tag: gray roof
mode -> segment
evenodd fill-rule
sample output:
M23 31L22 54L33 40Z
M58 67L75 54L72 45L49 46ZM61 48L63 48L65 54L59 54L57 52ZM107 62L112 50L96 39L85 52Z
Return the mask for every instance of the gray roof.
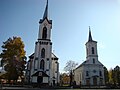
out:
M76 68L77 69L83 66L84 65L90 64L86 62L90 61L88 60L87 60L85 61ZM100 65L105 66L99 61L98 60L99 64ZM98 65L97 63L96 65ZM95 64L94 63L94 65L95 65Z
M52 59L58 60L58 58L53 52L51 58L52 56Z
M53 52L51 55L51 58L58 59L58 58ZM34 54L36 53L34 53L30 55L29 58L34 58Z

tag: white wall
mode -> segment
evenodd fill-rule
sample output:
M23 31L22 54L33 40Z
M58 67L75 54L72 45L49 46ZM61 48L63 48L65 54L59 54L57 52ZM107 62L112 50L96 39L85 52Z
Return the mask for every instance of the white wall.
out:
M48 83L48 77L43 77L43 83Z

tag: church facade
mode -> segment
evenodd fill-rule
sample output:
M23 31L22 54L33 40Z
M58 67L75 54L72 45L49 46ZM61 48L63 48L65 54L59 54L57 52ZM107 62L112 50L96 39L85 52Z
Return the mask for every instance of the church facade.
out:
M52 49L51 34L52 24L52 20L49 20L48 17L48 0L47 1L47 2L43 17L44 18L40 19L39 24L39 30L38 39L35 44L35 50L33 54L29 56L29 60L27 65L26 76L26 81L29 83L39 84L44 85L48 85L53 86L58 84L59 82L59 64L58 59L54 53L52 53Z
M87 43L85 44L86 46L86 60L81 64L74 70L74 79L76 83L76 85L86 85L90 86L91 85L98 86L103 85L105 84L104 73L104 65L98 60L97 45L97 41L94 41L92 38L90 27L89 28L89 35Z

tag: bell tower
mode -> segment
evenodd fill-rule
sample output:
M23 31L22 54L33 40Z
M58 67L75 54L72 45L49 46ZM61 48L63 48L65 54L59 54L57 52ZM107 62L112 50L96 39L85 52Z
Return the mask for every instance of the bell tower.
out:
M89 33L88 42L86 44L86 59L89 60L93 61L94 63L97 59L98 60L97 47L97 41L94 41L92 38L90 26L89 27Z
M33 68L34 66L33 72L33 76L36 75L37 75L37 81L35 82L40 83L48 83L49 85L53 82L51 81L52 75L52 61L51 57L52 53L52 49L51 34L52 24L52 20L49 20L48 17L48 0L47 1L47 2L43 17L44 18L40 19L39 24L39 28L38 39L35 44L35 51L34 55ZM34 79L35 81L35 78Z
M50 41L51 36L50 38L51 34L52 24L52 20L49 20L48 17L48 0L47 1L47 2L44 14L42 19L40 19L39 24L40 24L39 27L39 31L38 40L49 40Z

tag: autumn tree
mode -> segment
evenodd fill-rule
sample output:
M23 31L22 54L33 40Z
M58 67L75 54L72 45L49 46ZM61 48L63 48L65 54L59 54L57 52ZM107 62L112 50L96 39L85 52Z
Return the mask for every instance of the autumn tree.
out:
M60 76L60 85L62 86L66 85L64 86L68 86L70 82L70 78L68 74L66 73L61 73Z
M24 47L24 44L20 37L12 37L14 38L10 38L4 42L3 41L2 50L3 48L1 55L0 53L0 57L2 62L2 67L4 64L5 68L5 69L7 72L5 76L5 77L8 81L13 80L15 81L19 78L17 77L22 77L24 73L23 72L25 69L26 59Z
M108 73L109 77L109 82L110 84L114 84L114 70L111 68L109 71L109 75Z
M70 60L66 63L66 66L64 68L65 71L69 73L70 79L70 87L72 85L73 79L73 71L76 67L76 66L79 64L74 61Z

